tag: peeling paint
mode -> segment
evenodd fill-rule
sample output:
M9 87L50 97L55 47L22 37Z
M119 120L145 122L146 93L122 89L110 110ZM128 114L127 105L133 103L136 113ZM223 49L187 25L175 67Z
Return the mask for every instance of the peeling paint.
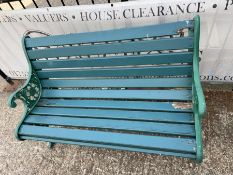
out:
M192 107L192 103L188 103L178 102L173 102L172 105L175 109L191 109Z

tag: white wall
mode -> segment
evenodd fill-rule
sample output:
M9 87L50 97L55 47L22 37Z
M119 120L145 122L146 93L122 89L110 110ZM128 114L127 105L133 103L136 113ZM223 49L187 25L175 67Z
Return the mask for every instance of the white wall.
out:
M142 0L138 1L133 1L122 3L115 3L112 8L110 4L88 5L80 6L44 8L8 11L4 11L0 12L0 68L9 76L13 78L27 78L27 65L21 45L21 39L24 33L29 30L39 30L51 34L65 34L70 33L94 31L125 27L138 26L150 24L155 24L181 20L192 19L194 15L198 13L201 17L201 36L200 49L203 51L201 56L202 60L200 63L201 79L205 81L233 82L233 47L232 43L233 39L233 0L227 0L159 0L155 1L151 0ZM132 10L133 8L136 16L138 15L140 8L144 9L145 15L137 18L133 18ZM83 16L87 14L95 18L95 13L99 13L100 10L101 20L99 17L95 20L87 19ZM154 8L155 16L151 15L150 8ZM124 17L123 12L127 9L132 9L127 11L127 17ZM159 13L157 9L164 7L164 11ZM113 10L117 15L116 19L113 18ZM179 5L185 11L183 12L177 8ZM107 11L112 15L111 19L106 13ZM57 18L56 15L60 16L60 22ZM149 14L150 18L145 16ZM213 7L217 4L216 8Z

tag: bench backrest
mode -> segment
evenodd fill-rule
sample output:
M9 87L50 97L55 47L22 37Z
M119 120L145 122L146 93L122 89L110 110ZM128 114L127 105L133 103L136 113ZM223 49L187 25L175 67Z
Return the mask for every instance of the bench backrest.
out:
M63 35L52 36L33 38L26 37L24 41L26 53L31 62L33 69L35 69L43 87L112 87L110 86L119 87L125 82L111 82L104 84L105 82L94 81L90 82L89 79L105 79L112 78L135 79L157 77L177 76L188 77L192 76L193 48L193 32L194 24L193 20L189 20L172 23L139 27L104 31ZM137 87L143 87L147 84L138 84L133 80L128 80L128 86ZM69 81L61 81L68 78L85 79L81 82Z

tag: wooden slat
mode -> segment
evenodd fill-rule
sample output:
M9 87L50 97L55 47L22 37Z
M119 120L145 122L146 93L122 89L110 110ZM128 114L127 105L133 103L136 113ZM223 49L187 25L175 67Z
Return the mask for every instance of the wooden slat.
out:
M104 129L119 130L128 131L145 132L150 133L167 134L183 136L188 136L193 137L195 136L195 132L194 125L186 124L161 123L154 122L134 121L118 120L104 119L82 118L72 117L50 116L41 116L29 115L24 121L24 123L30 124L34 124L55 125L69 127L69 126L74 127L94 128L97 129Z
M92 69L80 69L60 70L45 70L37 71L38 76L42 79L49 78L69 78L90 77L129 77L138 76L173 76L186 75L191 76L192 74L192 66L190 65L181 65L177 66L166 66L156 67L158 66L152 67L148 67L132 68L134 67L128 68L120 68Z
M43 89L41 99L37 106L32 110L30 115L25 119L19 130L19 138L23 138L47 141L122 149L182 156L195 158L196 150L195 138L174 138L178 135L181 136L195 137L195 132L192 109L182 109L175 107L173 103L155 102L144 101L147 100L181 101L192 101L192 91L183 89L169 90L76 90L72 89L68 90ZM142 87L191 88L191 78L160 78L153 80L148 78L151 76L177 76L184 75L190 77L192 74L192 65L178 65L175 63L192 63L192 53L175 53L141 56L129 56L105 58L61 60L35 60L41 58L50 58L86 55L108 54L132 52L136 52L189 49L191 52L193 47L193 37L178 37L165 39L123 42L105 43L94 45L69 46L75 44L94 42L111 41L115 41L147 37L153 37L178 34L178 30L193 27L193 21L185 21L176 23L117 30L65 35L34 38L26 38L25 41L28 55L32 62L32 66L37 69L52 69L50 70L38 70L37 72L43 87L58 87L62 88L95 87L99 88L106 87ZM152 136L135 134L117 133L116 130L132 132L131 131L161 134L165 134L167 136ZM140 78L136 76L149 76L144 79L96 79L86 80L92 77L129 77ZM66 47L52 48L44 48L40 50L31 50L32 47L45 46L51 46L53 45L61 45ZM100 129L106 131L92 131L77 129L80 127ZM144 100L133 104L133 101L125 101L121 103L115 99L134 100ZM105 68L112 66L132 66L127 68ZM170 64L174 65L151 66L149 67L144 65L163 64ZM161 112L155 112L156 108L152 108L155 107ZM75 78L77 79L73 80L64 78ZM103 109L89 109L98 107ZM69 68L61 70L56 68ZM63 78L61 79L50 79L52 78ZM60 126L56 129L54 125ZM46 125L53 125L50 128ZM97 100L99 99L109 99L107 100ZM139 64L144 66L137 67ZM86 78L81 80L77 78ZM45 126L36 126L33 124ZM65 127L73 127L69 129ZM107 131L104 129L111 129Z
M66 116L74 117L87 118L109 119L130 120L151 121L178 123L193 123L194 121L192 114L193 113L181 113L161 112L139 111L116 110L104 109L85 109L61 107L52 108L50 107L36 107L32 110L31 114L36 115L45 115Z
M87 80L79 79L64 79L56 80L58 79L41 80L41 83L42 87L50 88L53 87L62 88L71 87L75 88L80 87L102 87L100 88L109 87L159 87L180 87L191 88L192 86L192 79L190 78L155 78L153 79L91 79Z
M26 47L30 48L31 47L46 46L57 45L76 44L80 43L97 42L109 41L122 40L140 38L148 37L152 37L177 34L177 31L184 28L193 28L193 21L181 21L179 22L170 23L166 24L154 25L140 27L128 28L109 30L97 32L78 33L76 34L58 35L45 37L33 38L27 38L25 39Z
M177 103L169 102L153 102L133 101L122 101L102 100L81 100L77 99L73 100L55 99L40 99L38 103L37 102L37 106L60 107L67 107L84 108L88 108L109 109L118 109L139 110L144 110L159 111L180 112L192 112L192 106L190 109L188 104L189 103L186 103L182 104L188 106L185 108L179 108L175 107ZM189 117L186 118L190 119Z
M191 37L183 37L179 38L172 38L166 39L152 40L142 41L123 43L102 44L94 45L89 45L75 46L55 48L31 50L28 50L27 52L30 59L43 58L64 57L69 56L86 55L107 54L121 53L130 52L153 51L156 50L158 51L163 50L189 49L193 48L193 38Z
M98 131L91 131L75 129L55 128L51 128L39 126L22 125L19 130L19 134L23 136L28 136L44 138L50 138L63 140L70 141L86 142L93 143L97 143L109 145L113 145L133 147L152 149L170 150L173 151L186 152L195 153L195 139L175 138L164 137L158 136L149 136L132 134L118 133L114 133Z
M165 151L159 150L147 149L131 147L117 146L101 144L89 143L80 142L76 141L70 141L62 140L51 138L47 139L47 138L36 137L24 136L20 136L21 139L26 140L33 140L47 142L58 143L69 144L86 146L93 147L104 148L108 148L120 150L134 151L139 152L150 153L162 155L166 155L190 158L195 159L196 157L195 153L186 153Z
M121 99L140 99L147 100L145 99L168 100L178 100L176 101L192 100L192 94L191 90L53 90L43 89L41 97L44 98L100 98Z
M42 69L61 68L65 68L86 67L94 67L115 66L120 66L141 65L161 64L180 63L192 63L193 56L192 52L184 52L180 53L160 54L147 55L129 56L122 56L102 58L80 59L71 59L49 60L40 60L32 61L32 64L35 69Z

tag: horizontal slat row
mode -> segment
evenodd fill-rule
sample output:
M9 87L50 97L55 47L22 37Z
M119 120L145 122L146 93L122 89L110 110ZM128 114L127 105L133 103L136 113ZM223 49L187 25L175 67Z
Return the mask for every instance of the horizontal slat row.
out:
M102 144L88 143L76 141L72 141L62 140L51 138L32 137L29 136L20 136L21 139L32 140L47 142L58 143L69 144L85 146L101 148L106 148L119 150L123 150L140 152L157 154L162 155L166 155L190 158L195 159L196 157L197 156L193 153L188 153L169 151L159 149L157 150L151 149L147 149L132 147L130 147L111 145Z
M37 71L38 76L40 79L53 78L70 78L91 77L125 77L146 76L173 76L186 75L191 76L192 74L192 65L181 65L179 66L166 66L156 67L158 66L152 67L141 67L133 68L135 67L127 68L112 68L94 69L96 68L90 69L79 69L59 70L43 70Z
M33 38L25 38L25 44L27 49L27 54L41 82L42 88L41 98L35 107L25 119L19 129L19 138L28 139L52 142L75 144L154 153L195 158L196 151L195 130L192 106L192 88L193 36L180 36L180 30L187 28L193 28L193 21L183 21L174 23L133 28L95 32ZM88 56L93 55L87 58L72 58L72 56ZM146 55L128 55L124 53L134 53ZM119 54L123 56L114 56L110 54ZM47 60L43 58L55 58Z
M40 99L38 103L37 102L37 106L54 107L63 107L84 108L88 108L109 109L119 109L138 110L142 110L159 111L180 112L192 112L192 107L190 107L189 103L185 103L169 102L154 102L134 101L123 101L103 100L81 100L77 99L73 100L71 99L67 100L61 99ZM182 104L187 107L176 107L178 106L182 106L181 104Z
M121 56L102 58L96 58L86 59L88 58L82 59L71 59L49 60L40 60L32 61L32 64L35 69L42 69L63 68L70 68L91 67L97 67L116 66L120 66L141 65L162 64L183 63L192 63L193 56L193 52L182 52L180 53L158 54L148 55L126 56Z
M57 90L43 89L41 97L44 98L97 98L124 99L132 99L153 100L168 100L187 101L191 101L192 99L192 95L191 90L139 90Z
M34 124L57 125L62 126L68 126L85 127L103 129L124 130L130 131L145 132L154 133L167 134L178 135L191 136L195 136L194 127L193 125L182 124L162 123L135 121L112 120L106 119L91 119L85 118L87 119L69 117L53 116L39 116L29 115L23 123Z
M136 121L116 120L107 119L79 118L70 117L52 116L38 116L30 115L25 119L24 123L31 124L36 124L55 125L67 127L79 127L100 129L121 130L129 132L129 131L142 132L151 133L166 134L195 137L195 132L194 125L186 124L161 123L153 122Z
M88 143L111 145L140 148L156 150L174 151L186 153L195 153L195 139L176 138L172 138L159 136L150 136L131 134L119 133L115 133L99 131L91 131L75 129L55 128L51 128L39 126L22 125L20 128L19 133L22 136L36 137L43 138L51 138L59 140L70 141L74 141Z
M26 48L44 46L58 45L75 44L79 43L98 42L109 41L122 40L140 38L150 37L154 37L168 35L173 35L177 34L178 30L185 28L193 28L193 21L189 20L191 21L182 21L173 23L156 25L147 26L131 28L117 29L104 31L92 32L82 33L72 34L52 36L35 38L26 38L25 44L26 43Z
M82 109L78 108L58 107L54 108L48 107L35 107L31 113L31 114L36 115L44 115L65 116L74 117L87 118L108 119L128 120L149 121L168 122L173 123L188 123L190 124L194 122L193 118L192 113L183 113L161 112L139 111L120 110L106 109Z
M180 87L191 88L192 86L192 79L190 78L158 78L148 79L144 78L146 79L88 79L90 80L82 79L57 79L41 80L41 83L42 87L50 88L52 87L61 88L74 87L72 88L85 87L102 87L100 88L109 87L119 87L123 88L136 87L143 87L147 88L152 87Z
M28 50L27 53L30 59L44 58L65 57L69 56L88 55L109 54L121 53L132 52L139 52L152 51L171 50L192 49L193 47L193 38L191 37L182 37L178 38L174 38L164 39L154 40L138 41L136 42L120 43L104 44L90 45L74 46L55 48L40 49L32 50Z

